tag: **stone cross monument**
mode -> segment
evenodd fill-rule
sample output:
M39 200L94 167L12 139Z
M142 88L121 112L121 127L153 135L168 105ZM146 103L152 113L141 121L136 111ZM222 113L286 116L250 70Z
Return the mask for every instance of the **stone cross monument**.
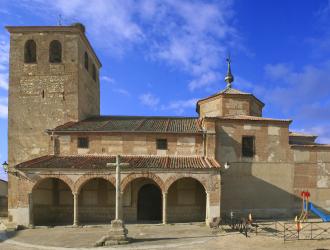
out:
M96 243L97 246L101 246L106 245L104 246L114 245L125 244L129 243L129 239L127 237L127 230L125 227L121 217L122 215L122 211L121 192L120 187L121 181L120 168L124 166L129 166L129 164L127 163L121 163L120 161L120 157L118 154L116 157L116 162L114 163L107 163L107 166L116 168L116 199L115 216L115 220L111 220L111 228L108 235L107 235L103 237L98 241Z

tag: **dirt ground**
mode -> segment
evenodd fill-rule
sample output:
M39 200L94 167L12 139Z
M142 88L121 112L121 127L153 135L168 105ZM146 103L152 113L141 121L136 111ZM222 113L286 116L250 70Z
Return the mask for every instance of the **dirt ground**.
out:
M196 224L182 224L168 225L146 224L137 224L127 225L129 235L133 240L132 244L113 247L112 248L104 247L97 249L188 249L192 250L203 249L284 249L311 249L315 250L326 249L330 250L330 240L305 240L284 242L281 234L277 234L274 228L267 227L268 230L262 231L261 227L257 236L254 232L249 233L249 237L246 238L244 234L232 230L227 226L214 230L210 229L203 224L194 223ZM19 249L54 249L58 250L70 248L71 249L91 249L96 241L107 233L109 226L104 225L102 226L93 226L73 228L69 227L40 228L23 230L6 233L3 230L0 234L0 249L18 250Z

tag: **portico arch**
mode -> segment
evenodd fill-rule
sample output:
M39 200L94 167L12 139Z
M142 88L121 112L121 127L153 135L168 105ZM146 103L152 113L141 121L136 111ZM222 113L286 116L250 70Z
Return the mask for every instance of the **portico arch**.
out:
M173 183L180 179L186 178L190 178L194 179L199 182L204 188L207 193L209 189L207 179L197 176L199 175L189 174L175 174L177 175L173 175L166 180L164 184L164 191L167 192L168 192L168 190Z
M28 193L32 193L34 188L35 188L42 182L47 179L51 178L58 179L62 181L69 186L69 187L72 192L74 189L74 184L73 182L68 176L64 175L59 175L52 174L48 175L45 175L39 176L33 180L32 184L30 185L29 186L27 191Z
M164 187L164 184L160 177L154 174L150 173L142 173L138 174L131 174L124 178L122 184L122 194L123 214L125 221L132 222L137 222L137 221L146 223L151 222L161 222L162 216L162 191Z
M176 178L168 182L169 186L167 188L167 218L168 222L201 222L205 221L206 217L206 212L207 200L206 190L204 186L198 179L191 177L183 177L179 178Z
M94 177L85 179L77 188L78 196L78 213L79 223L96 223L109 224L115 217L115 186L112 178L103 177L99 176Z
M32 209L31 214L33 221L30 222L36 225L68 225L72 224L73 218L73 196L71 188L62 178L49 177L38 180L32 189L32 200L30 205Z
M121 191L123 192L129 183L135 179L141 178L145 178L153 180L159 187L162 190L160 191L164 191L164 187L165 187L163 180L157 175L153 173L149 172L143 172L141 173L133 173L128 175L124 178L122 179L121 184Z
M78 178L78 179L74 184L73 191L77 193L79 193L83 185L87 182L93 179L98 178L103 179L110 182L114 187L116 182L116 181L115 177L109 174L100 175L98 174L85 174Z

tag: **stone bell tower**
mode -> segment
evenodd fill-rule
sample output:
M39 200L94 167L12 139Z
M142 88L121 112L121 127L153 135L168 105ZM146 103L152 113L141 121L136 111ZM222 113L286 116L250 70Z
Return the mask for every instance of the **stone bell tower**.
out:
M10 34L10 65L8 129L9 133L9 165L12 166L24 161L40 156L48 154L49 136L45 133L46 129L52 128L70 121L76 121L92 116L99 115L100 107L100 96L98 72L101 64L86 37L83 24L77 24L70 26L30 26L6 27Z
M99 116L100 108L100 102L99 71L101 64L89 42L85 34L85 27L81 24L75 24L71 26L24 26L6 27L10 34L10 61L9 84L8 137L8 155L9 167L34 158L49 154L50 137L44 131L71 121L78 121L91 116ZM15 185L14 177L9 176L9 188L13 190ZM13 199L9 199L9 208L14 205Z

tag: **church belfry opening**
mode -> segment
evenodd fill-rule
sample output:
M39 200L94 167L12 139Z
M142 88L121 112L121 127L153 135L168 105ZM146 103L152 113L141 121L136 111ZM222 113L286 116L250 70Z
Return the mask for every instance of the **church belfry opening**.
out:
M89 67L89 58L87 52L85 52L84 55L84 65L86 70L88 71Z
M50 43L49 50L49 62L52 63L61 63L62 61L62 48L61 44L58 40L54 40Z
M27 63L36 63L37 61L37 48L36 44L34 40L27 40L24 47L24 62Z

